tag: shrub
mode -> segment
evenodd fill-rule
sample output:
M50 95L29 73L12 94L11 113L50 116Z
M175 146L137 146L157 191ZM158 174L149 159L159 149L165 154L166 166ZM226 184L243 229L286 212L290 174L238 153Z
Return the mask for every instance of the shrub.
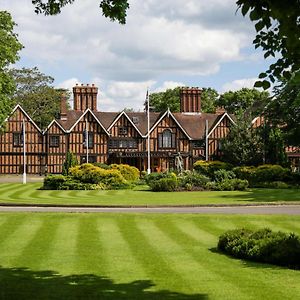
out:
M94 163L93 164L93 165L99 167L103 169L110 169L111 167L111 166L104 163L96 162Z
M230 170L221 169L214 172L213 179L217 182L221 182L225 180L228 180L236 178L236 176L234 172Z
M206 185L210 180L207 176L200 174L194 171L184 171L178 178L178 182L179 186L188 190L192 190L194 188L200 188L205 189L206 187Z
M64 184L68 181L68 177L63 175L49 175L44 178L44 183L42 189L49 190L59 190L63 189Z
M76 155L69 151L68 151L66 155L66 158L64 162L63 167L62 174L65 175L69 175L69 170L70 168L75 166L78 165L78 161Z
M226 179L220 182L210 182L207 184L207 188L211 190L222 191L229 191L240 190L242 191L247 189L249 185L248 181L235 178L231 179Z
M221 251L238 258L243 258L259 262L270 263L297 269L300 269L300 238L293 233L273 232L269 229L262 229L257 231L253 231L245 229L237 229L235 230L227 231L219 237L218 248Z
M278 189L286 189L290 188L290 185L284 182L280 181L276 181L272 182L265 182L257 183L256 182L255 187L263 188Z
M150 187L152 191L156 191L157 192L162 191L166 191L170 192L176 190L178 186L177 176L173 173L151 173L145 177L146 182Z
M218 161L206 161L200 160L194 163L194 169L201 174L208 176L212 178L215 171L223 169L228 170L232 169L232 165L224 162Z
M111 167L111 169L115 169L119 171L125 179L126 180L133 182L138 180L140 176L139 177L140 173L139 171L136 167L130 166L126 164L113 164L109 167Z

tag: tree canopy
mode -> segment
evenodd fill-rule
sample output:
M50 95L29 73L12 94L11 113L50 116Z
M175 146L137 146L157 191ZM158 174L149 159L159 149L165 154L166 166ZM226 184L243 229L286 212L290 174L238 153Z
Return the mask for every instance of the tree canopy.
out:
M237 91L229 91L222 94L217 101L217 105L225 108L227 112L234 114L242 113L248 110L251 110L253 114L253 110L257 110L256 114L258 114L263 107L265 106L268 101L269 94L265 91L261 92L256 89L243 88Z
M292 74L300 70L300 57L299 53L300 45L300 29L299 22L300 0L294 0L285 1L279 0L237 0L237 4L244 16L248 14L251 21L255 22L256 36L253 42L256 48L260 48L264 51L264 58L273 57L277 59L276 63L271 64L268 70L259 75L259 79L265 79L256 83L256 87L262 87L267 90L270 86L270 82L274 83L276 80L284 78L287 79L291 78Z
M8 66L16 62L19 58L17 53L23 48L22 44L18 41L17 34L14 33L14 28L16 24L13 21L10 14L5 11L0 11L0 70L0 127L7 116L13 105L13 102L10 97L13 93L15 86L13 81L11 77L8 72Z
M60 103L62 90L58 90L51 86L54 80L53 78L42 73L36 67L31 69L26 68L18 69L11 69L10 74L14 80L16 85L16 89L13 96L14 103L19 103L37 124L40 128L44 128L55 118L59 116L60 108Z
M113 21L117 21L121 24L125 24L126 22L127 10L129 6L128 0L102 0L99 5L102 11L103 15ZM72 4L75 0L49 0L45 1L41 0L32 0L32 2L35 7L35 12L39 14L41 13L45 15L55 15L60 13L62 8L68 4Z

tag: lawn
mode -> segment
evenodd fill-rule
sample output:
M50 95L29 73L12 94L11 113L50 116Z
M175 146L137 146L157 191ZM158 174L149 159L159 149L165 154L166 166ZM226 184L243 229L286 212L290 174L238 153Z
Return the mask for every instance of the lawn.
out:
M287 202L292 203L300 203L300 190L286 189L281 190L267 189L252 189L248 191L241 191L219 192L214 191L196 192L176 192L172 193L164 192L152 192L144 189L146 187L138 187L134 190L87 191L53 191L39 190L41 183L29 183L25 185L18 183L0 183L0 203L19 203L67 205L100 205L104 206L137 205L194 205L217 204L232 204L279 203Z
M260 228L267 226L275 230L293 231L300 235L300 216L229 216L169 215L115 214L90 214L0 213L0 299L76 299L129 300L136 299L157 300L242 299L299 299L300 291L300 271L291 270L274 266L248 262L231 258L216 252L217 237L225 230L239 227Z

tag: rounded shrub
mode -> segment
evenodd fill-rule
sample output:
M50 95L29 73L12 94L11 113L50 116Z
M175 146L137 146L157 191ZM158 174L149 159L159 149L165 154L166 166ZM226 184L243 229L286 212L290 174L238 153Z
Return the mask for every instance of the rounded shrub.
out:
M245 229L239 229L227 231L219 237L218 248L221 251L238 258L242 258L260 262L269 263L296 269L300 269L300 238L293 233L273 232L269 229L265 228L257 231L253 231Z
M114 169L118 170L127 181L134 182L138 180L140 176L140 172L136 167L130 166L126 164L113 164L109 166L112 168L110 169Z
M171 192L176 190L178 186L178 182L177 177L175 173L169 172L171 173L152 173L148 175L146 175L145 180L147 184L148 184L152 191L158 192L163 191Z
M219 161L209 161L199 160L194 163L194 169L201 174L203 174L212 178L215 171L223 169L228 170L232 169L232 165L231 164Z

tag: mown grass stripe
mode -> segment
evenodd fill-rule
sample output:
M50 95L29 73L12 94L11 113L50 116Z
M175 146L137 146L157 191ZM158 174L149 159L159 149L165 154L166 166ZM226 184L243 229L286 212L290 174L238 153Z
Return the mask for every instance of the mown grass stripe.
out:
M81 273L90 274L101 273L102 276L105 271L106 259L103 254L103 250L102 243L100 240L99 232L97 226L97 219L98 219L96 215L91 216L87 215L82 215L78 214L73 216L79 219L79 228L77 237L76 242L77 269Z
M143 268L137 259L135 254L129 246L128 244L128 240L125 240L124 236L121 232L121 228L127 225L123 220L123 218L114 219L110 218L104 218L98 221L98 229L100 234L102 246L104 250L103 254L106 259L107 265L106 272L109 276L111 278L117 281L121 281L124 280L124 274L126 274L126 281L132 281L137 280L146 279L146 274Z
M2 266L16 266L16 263L21 255L23 251L33 238L35 234L39 229L43 222L39 219L31 218L27 217L24 217L23 222L18 223L15 227L9 226L12 230L4 239L1 244L0 251L0 260Z
M60 219L59 216L61 215L56 215L57 227L54 234L50 248L44 262L50 270L56 271L60 273L65 275L72 274L77 271L77 257L76 253L77 241L79 225L78 219L73 216L65 216Z
M132 253L135 253L136 259L143 268L150 279L149 285L153 284L153 290L170 290L176 292L180 292L189 291L190 286L188 281L185 281L182 277L180 273L178 273L168 261L166 257L159 252L150 240L146 236L144 230L139 226L141 218L137 217L138 218L128 218L126 222L128 226L122 226L120 229L125 240L130 248ZM155 235L155 232L149 233Z
M272 280L265 282L255 279L255 271L251 267L247 268L244 268L238 272L235 271L243 261L233 259L213 251L207 253L207 242L203 243L201 238L196 239L190 234L186 234L181 231L177 231L180 224L181 220L174 221L163 227L161 222L156 225L167 235L169 239L176 241L177 245L190 245L186 247L182 246L185 252L192 257L200 264L204 270L214 276L214 280L207 283L208 290L204 292L211 294L212 293L218 299L224 298L221 290L215 291L215 282L219 282L227 291L226 297L229 299L240 299L244 298L251 299L257 299L257 294L259 291L261 299L268 299L268 295L276 293L276 294L280 300L285 295L281 288L275 287L272 284ZM258 292L254 286L260 285L261 288ZM230 264L227 260L231 260ZM261 264L253 264L259 266ZM199 246L200 243L202 247ZM254 263L249 263L250 265Z
M58 220L50 217L43 217L39 215L35 215L36 218L40 218L42 223L39 229L35 233L35 234L31 240L23 250L15 261L15 265L25 267L23 262L26 262L26 267L36 270L48 270L48 258L51 252L52 246L53 241L58 227ZM56 271L55 269L51 271Z

